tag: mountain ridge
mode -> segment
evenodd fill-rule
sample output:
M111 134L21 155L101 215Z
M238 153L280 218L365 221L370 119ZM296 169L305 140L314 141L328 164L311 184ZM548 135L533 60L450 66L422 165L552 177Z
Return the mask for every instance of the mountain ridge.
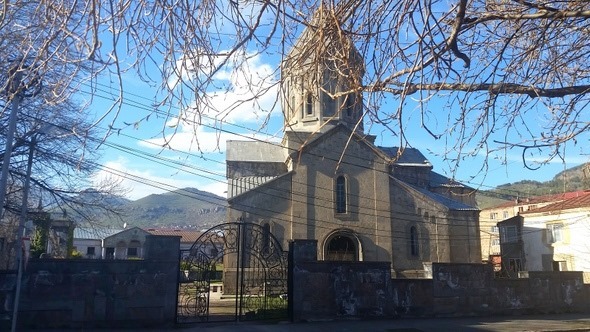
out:
M201 230L209 228L226 221L227 202L226 198L195 188L187 187L160 194L152 194L133 201L123 199L111 201L117 204L116 208L120 213L120 217L104 217L100 222L112 226L119 226L125 223L129 226L136 226L144 228L184 228ZM590 190L590 162L557 173L551 180L543 182L534 180L524 180L512 183L502 184L491 190L477 191L476 198L479 208L484 209L514 199L580 190Z
M226 198L195 188L187 187L160 194L151 194L137 200L128 202L118 207L119 217L105 216L101 222L108 225L115 226L125 223L129 226L136 226L144 228L152 228L156 227L167 228L178 228L207 229L225 221L227 204Z
M546 181L526 180L499 185L494 189L482 191L478 191L476 198L479 208L482 209L494 206L506 201L521 198L554 194L582 190L590 190L590 163L585 163L565 170L558 173L550 180Z

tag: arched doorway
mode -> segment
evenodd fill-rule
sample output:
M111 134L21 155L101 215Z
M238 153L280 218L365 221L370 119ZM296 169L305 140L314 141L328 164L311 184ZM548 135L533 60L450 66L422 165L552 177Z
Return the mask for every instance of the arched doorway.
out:
M252 223L237 222L222 224L212 228L202 234L188 251L181 253L181 266L177 304L177 323L184 323L287 318L287 256L276 239L267 227Z
M358 261L362 260L360 241L354 232L347 230L339 230L334 232L326 238L324 245L324 260L333 261Z

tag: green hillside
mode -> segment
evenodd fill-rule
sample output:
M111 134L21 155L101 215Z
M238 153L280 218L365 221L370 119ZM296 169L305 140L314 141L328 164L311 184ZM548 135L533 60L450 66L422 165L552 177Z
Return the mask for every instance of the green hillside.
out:
M128 202L120 207L121 215L119 218L109 218L103 222L111 225L119 226L125 223L129 226L136 226L144 228L157 227L178 227L185 228L206 229L225 221L227 204L226 199L211 193L192 188L184 188L175 191L162 194L153 194L135 201Z
M566 170L559 173L550 181L543 182L531 180L525 180L517 182L500 185L491 190L479 191L476 197L480 209L486 208L500 204L505 201L528 197L555 194L565 192L583 190L590 190L590 163L586 163Z
M207 192L192 188L186 188L162 194L154 194L135 201L114 200L110 203L121 212L120 218L108 217L103 217L101 224L120 228L125 222L128 226L138 226L144 228L158 227L169 228L180 228L207 229L221 223L226 222L226 215L227 203L225 198ZM559 173L552 180L544 182L527 180L500 185L494 189L478 192L476 198L480 209L498 205L506 201L527 197L558 193L566 191L586 190L590 188L590 164L584 164Z

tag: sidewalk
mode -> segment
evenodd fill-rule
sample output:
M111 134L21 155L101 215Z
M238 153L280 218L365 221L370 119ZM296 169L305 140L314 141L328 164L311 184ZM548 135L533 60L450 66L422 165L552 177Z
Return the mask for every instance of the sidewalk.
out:
M175 330L186 332L192 331L217 332L235 331L244 332L273 332L277 331L294 332L300 331L319 332L344 332L349 331L378 332L419 332L442 331L503 331L590 331L590 314L563 314L559 315L529 316L474 317L466 318L448 318L414 319L336 321L318 322L265 324L260 322L252 323L218 323L213 325L207 324L199 325L188 328L180 328Z
M529 316L506 316L484 317L454 318L404 319L370 320L354 320L294 323L286 322L275 323L255 322L242 322L238 323L226 322L195 324L191 326L178 326L165 329L158 328L116 329L48 330L30 330L37 332L69 332L73 331L94 332L129 332L152 331L205 332L301 332L354 332L358 331L367 332L429 332L448 331L453 332L484 331L507 332L526 331L530 332L537 331L553 332L560 331L590 331L590 314L561 314L557 315Z

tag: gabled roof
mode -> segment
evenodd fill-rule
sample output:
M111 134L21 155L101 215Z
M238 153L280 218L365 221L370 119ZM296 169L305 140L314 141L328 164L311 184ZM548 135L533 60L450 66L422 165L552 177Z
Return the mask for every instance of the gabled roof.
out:
M180 243L194 243L203 233L199 231L190 230L176 229L156 229L152 228L147 230L150 234L160 236L181 236Z
M423 195L424 197L444 206L450 210L457 211L479 211L479 209L475 207L468 205L458 201L453 200L445 196L428 190L424 188L418 187L407 183L403 181L392 176L390 178L402 185Z
M123 231L123 229L96 228L91 228L93 227L88 228L76 227L74 230L73 239L92 240L102 240L110 236L118 233Z
M228 195L228 202L241 196L246 195L256 189L261 189L270 184L278 179L292 174L292 171L287 172L278 176L270 177L247 177L232 179L228 179L229 188ZM238 185L238 187L241 183L244 187L233 188L234 184ZM236 193L236 196L230 196L230 192Z
M430 173L430 181L429 185L432 187L437 187L458 188L465 188L474 189L461 183L451 179L436 172L432 171Z
M526 205L546 203L559 202L564 200L573 198L583 196L590 193L590 191L573 191L575 192L570 192L548 195L536 196L514 200L509 201L486 209L484 210L496 209L506 207L510 207Z
M579 196L563 200L559 202L552 203L545 206L530 210L525 212L521 212L521 214L543 213L546 212L553 212L579 208L590 207L590 192L584 192L584 193L579 195Z
M398 147L385 147L377 146L381 151L391 159L394 160L394 164L398 165L409 166L423 166L432 167L432 165L422 153L418 149L414 148L405 148L401 150L401 154L398 158L398 155L400 148Z
M343 123L338 123L333 127L323 133L317 133L312 136L302 147L301 152L311 149L314 145L319 144L322 140L327 138L331 135L334 135L337 131L341 130L346 131L347 135L352 135L359 143L364 144L374 152L380 157L386 160L391 160L390 156L385 153L382 149L376 146L367 140L364 135L362 135L353 131L347 126Z
M252 189L260 186L267 182L268 182L278 177L276 176L248 176L250 177L232 178L228 179L228 191L227 195L228 199L239 195Z
M136 226L129 228L120 231L105 238L106 239L112 238L116 236L121 234L130 232L134 230L140 231L142 233L148 235L146 234L150 234L148 232Z

